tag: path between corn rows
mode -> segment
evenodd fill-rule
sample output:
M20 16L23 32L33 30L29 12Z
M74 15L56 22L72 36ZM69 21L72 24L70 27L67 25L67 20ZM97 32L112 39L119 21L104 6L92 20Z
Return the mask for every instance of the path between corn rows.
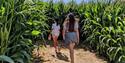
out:
M38 53L40 57L41 57L43 58L39 58L43 60L41 62L39 61L36 62L36 59L35 62L32 63L36 63L70 63L69 52L69 50L65 48L62 48L61 50L62 54L57 56L54 51L54 48L49 46L48 47L43 49L43 48L38 49L40 50L34 49L33 54L34 58L36 55L38 58ZM106 60L100 58L96 56L96 54L84 49L76 49L74 50L75 54L75 63L107 63L107 61L104 61Z

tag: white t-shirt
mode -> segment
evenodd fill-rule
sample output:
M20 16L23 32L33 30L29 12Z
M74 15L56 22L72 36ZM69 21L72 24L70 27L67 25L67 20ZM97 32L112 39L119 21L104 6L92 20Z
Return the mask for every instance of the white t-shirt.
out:
M59 35L60 31L60 25L57 25L57 23L53 23L52 26L52 35Z

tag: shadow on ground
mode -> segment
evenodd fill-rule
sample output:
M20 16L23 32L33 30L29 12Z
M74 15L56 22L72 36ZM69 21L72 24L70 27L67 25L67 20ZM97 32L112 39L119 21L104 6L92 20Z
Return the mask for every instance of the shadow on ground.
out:
M63 60L67 62L69 62L69 60L67 56L65 54L61 53L57 53L56 55L59 60Z

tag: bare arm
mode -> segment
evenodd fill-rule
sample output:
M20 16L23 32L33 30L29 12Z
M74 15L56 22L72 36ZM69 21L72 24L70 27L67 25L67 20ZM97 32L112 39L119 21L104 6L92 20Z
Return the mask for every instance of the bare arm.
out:
M63 40L65 40L65 32L66 34L65 30L66 32L66 27L65 27L67 19L68 18L66 18L63 24L63 28L62 32Z
M62 31L63 40L65 40L65 32L64 27Z
M79 44L79 30L77 28L76 32L78 41L77 40L78 43L76 44Z
M79 44L79 29L78 20L75 25L75 27L77 38L78 42L77 40L78 43L76 44Z

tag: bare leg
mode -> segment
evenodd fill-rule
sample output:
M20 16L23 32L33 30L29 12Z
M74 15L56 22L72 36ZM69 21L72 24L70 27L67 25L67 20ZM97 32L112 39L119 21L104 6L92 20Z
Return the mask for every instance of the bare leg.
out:
M58 37L57 36L53 36L54 45L55 51L56 52L60 51L58 49L58 39L57 41Z
M59 44L58 40L58 36L56 36L56 44L58 52L60 52Z
M56 36L51 36L53 37L53 41L54 45L53 43L55 50L56 53L57 51L56 42L55 37Z
M70 55L71 63L74 63L74 49L75 43L70 43L69 46Z

